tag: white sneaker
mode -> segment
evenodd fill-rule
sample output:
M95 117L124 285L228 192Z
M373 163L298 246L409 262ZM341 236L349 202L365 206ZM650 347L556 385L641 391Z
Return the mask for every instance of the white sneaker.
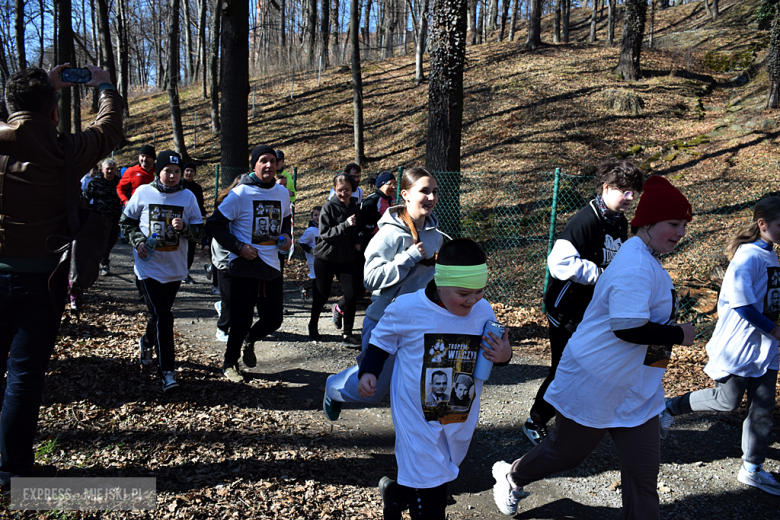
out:
M738 481L744 484L761 489L761 490L774 495L780 495L780 485L770 473L766 471L760 466L758 470L754 472L749 472L743 465L740 469L738 476Z
M162 386L164 393L179 387L178 383L175 377L175 372L171 371L165 371L162 375Z
M222 302L221 300L214 303L214 306L219 317L221 317L222 307Z
M665 406L664 410L659 414L660 432L660 439L665 439L669 436L669 431L674 423L674 419L669 408ZM665 401L667 403L672 400L667 398Z
M516 514L519 501L529 495L523 491L521 487L519 491L512 489L508 479L508 475L511 468L510 464L504 461L500 461L493 464L492 473L496 482L493 488L494 501L502 513L509 516Z
M227 343L229 335L220 329L218 327L215 336L218 341Z

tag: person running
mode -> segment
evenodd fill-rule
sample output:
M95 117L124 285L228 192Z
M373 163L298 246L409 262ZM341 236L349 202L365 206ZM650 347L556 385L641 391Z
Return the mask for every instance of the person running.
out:
M140 363L147 366L153 362L152 352L156 353L163 392L179 387L175 374L174 318L171 310L178 290L187 272L187 250L190 240L200 240L204 235L204 225L195 196L188 190L183 189L180 181L182 160L178 153L171 151L163 151L157 157L156 164L157 178L151 183L138 187L125 207L120 224L134 249L135 273L139 281L149 313L145 334L139 339ZM155 248L149 251L147 244L155 229L173 230L173 238L169 238L169 234L157 234Z
M450 395L454 393L453 386L473 379L477 356L482 356L498 365L506 365L513 356L507 328L501 338L493 334L482 336L486 322L497 320L490 304L483 298L488 276L485 253L474 240L458 239L445 244L438 255L434 278L425 289L399 296L388 306L372 333L369 347L360 364L359 393L368 399L377 393L377 382L388 363L390 355L395 354L391 391L391 411L396 434L395 453L398 469L397 481L385 476L379 482L385 520L399 520L407 506L412 520L444 520L447 501L447 484L457 478L478 421L483 381L477 380L469 399L460 402L466 405L450 406Z
M556 370L567 343L579 324L592 297L596 283L619 249L628 238L628 223L624 215L642 189L643 173L628 161L610 161L600 165L596 174L597 195L568 221L562 233L557 239L547 260L550 273L550 281L544 296L548 322L551 353L550 368L536 395L529 417L523 425L523 432L535 446L547 435L547 423L555 416L555 410L544 398L544 394L555 376Z
M317 243L319 238L319 223L322 206L314 206L312 209L310 222L298 242L304 252L308 267L308 277L302 287L302 291L303 299L308 299L316 279L314 268L314 259L313 250Z
M271 146L259 145L252 150L250 165L253 171L242 178L207 220L207 230L230 254L229 268L230 282L230 328L222 368L224 376L232 382L244 382L238 365L239 357L248 368L254 368L257 362L254 343L277 330L282 325L283 289L278 250L288 250L291 245L291 216L288 190L275 182L276 156ZM269 232L271 220L280 223L275 232ZM255 308L260 318L252 325Z
M344 173L335 176L333 182L334 195L323 205L320 217L319 240L313 251L314 257L315 281L310 320L308 326L309 337L316 342L322 339L318 329L319 316L330 295L333 276L337 277L342 287L344 296L342 345L352 348L360 348L360 341L352 335L356 310L355 287L360 281L357 277L357 270L356 260L363 244L359 235L362 228L362 221L357 203L351 196L354 188L354 180Z
M196 164L189 162L183 166L182 181L183 188L192 192L195 196L204 221L208 216L205 208L203 190L201 185L195 181L196 169ZM188 271L187 275L183 281L186 284L193 284L195 283L189 273L194 261L197 248L197 242L191 241L188 247L187 265ZM209 244L208 237L204 237L202 241L202 246L208 253Z
M674 344L693 345L695 330L691 323L675 324L678 302L671 278L661 265L660 255L670 253L684 236L688 222L692 219L692 207L683 194L663 177L655 175L648 179L631 225L635 235L622 246L596 285L592 299L579 326L567 344L555 376L543 398L556 409L555 428L545 439L514 463L496 462L491 470L496 481L493 490L495 503L504 515L515 515L525 485L580 465L609 433L619 456L624 519L659 520L660 514L657 481L660 464L660 413L664 408L663 378Z
M777 376L779 365L778 344L780 329L777 324L780 305L774 297L780 289L780 267L774 245L780 242L780 197L770 196L759 201L754 209L752 222L737 233L728 246L727 253L731 261L724 277L718 301L718 320L713 334L706 347L709 360L703 371L714 380L714 387L687 393L668 400L665 411L672 416L694 412L711 411L715 412L734 411L740 407L744 395L747 394L747 415L743 423L742 436L743 462L738 474L738 481L774 495L780 495L780 483L761 467L766 457L773 420Z
M423 289L434 277L435 256L441 247L443 239L438 229L438 220L433 213L438 200L438 186L435 177L424 168L415 167L404 171L401 180L401 197L403 205L390 208L379 221L379 230L367 247L363 281L366 288L373 291L373 301L366 311L362 331L362 350L356 361L360 363L368 347L372 331L379 321L388 305L398 296ZM327 418L332 421L337 421L344 402L375 404L380 402L387 393L392 378L393 364L391 358L378 381L376 393L368 399L358 393L358 365L328 377L323 402L323 409Z

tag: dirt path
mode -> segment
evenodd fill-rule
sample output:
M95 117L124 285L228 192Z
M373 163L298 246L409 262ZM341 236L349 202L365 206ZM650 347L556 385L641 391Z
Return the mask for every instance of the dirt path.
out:
M286 281L285 306L290 312L279 332L256 345L258 367L246 370L249 381L241 386L227 382L219 373L224 345L214 339L216 317L210 285L202 269L203 260L197 260L192 272L196 285L182 285L175 307L180 388L176 396L162 396L156 375L139 372L134 363L138 331L111 332L119 344L113 384L131 386L102 401L88 392L58 390L56 377L65 377L65 352L53 362L49 395L45 395L41 436L58 436L61 453L51 458L68 475L129 473L158 476L159 510L171 517L221 517L232 514L257 518L382 518L376 485L382 474L394 475L393 432L388 399L377 409L346 405L340 421L331 424L320 410L325 377L353 364L356 351L343 348L326 312L319 327L326 340L312 343L305 334L310 302L301 301L296 282ZM699 415L679 420L670 438L662 443L662 465L659 483L663 519L731 518L776 519L780 499L740 484L735 480L740 463L740 420L732 415ZM493 505L491 467L496 460L517 458L532 447L520 430L548 362L525 353L517 344L510 366L495 370L484 391L480 422L459 478L449 486L454 500L448 508L449 519L504 518ZM527 487L531 495L521 503L518 519L622 519L618 460L608 439L579 468ZM132 281L129 246L119 244L113 253L112 276L100 279L86 305L97 314L120 314L123 307L130 315L127 323L143 323ZM95 415L96 424L55 419L59 402L124 418L115 426ZM128 465L102 458L89 465L89 455L101 449L113 454L121 442L122 449L140 452L128 455ZM776 472L780 446L773 436L767 468ZM159 447L184 456L157 455ZM83 335L101 334L98 326ZM357 331L365 309L359 309Z

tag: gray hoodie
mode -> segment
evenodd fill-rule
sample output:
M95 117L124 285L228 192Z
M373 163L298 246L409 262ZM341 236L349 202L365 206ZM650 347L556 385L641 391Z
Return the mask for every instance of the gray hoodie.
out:
M365 287L373 292L372 298L373 302L366 311L366 317L378 322L384 313L385 308L399 295L415 292L425 287L433 279L435 268L431 266L425 266L419 263L423 258L418 249L408 250L415 243L411 233L398 215L403 206L395 206L388 209L378 222L379 229L368 245L365 252L364 283ZM434 215L427 217L423 229L418 229L419 238L424 245L429 258L440 249L443 241L442 235L437 229L438 221Z

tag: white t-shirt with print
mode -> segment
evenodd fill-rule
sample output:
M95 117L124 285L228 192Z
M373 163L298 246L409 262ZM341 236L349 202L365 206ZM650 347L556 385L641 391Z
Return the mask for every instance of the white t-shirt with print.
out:
M280 234L283 220L291 214L289 196L289 191L284 186L276 184L268 190L252 184L240 184L233 188L217 209L230 221L230 231L241 242L252 245L257 251L260 258L268 265L280 271L280 264L276 242ZM274 245L259 245L260 243L274 241ZM236 254L230 252L230 261L236 258Z
M481 394L483 382L472 377L482 333L485 323L496 318L487 300L480 300L466 317L459 317L429 300L423 290L400 296L387 307L384 314L371 335L371 343L392 354L397 352L390 390L392 416L396 434L395 451L398 467L398 483L415 488L432 488L453 480L458 476L459 466L466 454L478 420ZM469 381L471 386L466 403L455 403L453 381ZM447 376L447 390L442 394L433 394L432 379Z
M756 328L737 314L735 308L750 305L776 322L780 305L780 268L777 254L772 250L766 250L754 243L739 246L726 271L718 301L718 320L713 334L706 347L709 360L704 370L712 379L717 380L733 375L756 378L765 374L768 369L777 370L779 366L778 341Z
M545 400L566 417L584 426L595 428L630 427L641 425L660 413L664 407L664 394L662 380L671 352L670 346L651 346L634 344L619 339L610 328L610 319L646 319L654 323L673 324L677 310L677 300L671 278L640 238L634 236L622 246L595 285L594 295L581 323L567 345L553 381L544 396Z
M148 184L138 187L124 209L124 214L139 222L140 231L147 237L157 234L157 245L150 260L146 261L140 259L137 250L133 251L135 263L134 272L139 279L151 278L162 283L168 283L182 280L188 275L187 262L188 241L175 231L172 224L173 218L180 218L187 224L203 224L202 216L195 197L191 191L185 189L172 193L163 193Z

